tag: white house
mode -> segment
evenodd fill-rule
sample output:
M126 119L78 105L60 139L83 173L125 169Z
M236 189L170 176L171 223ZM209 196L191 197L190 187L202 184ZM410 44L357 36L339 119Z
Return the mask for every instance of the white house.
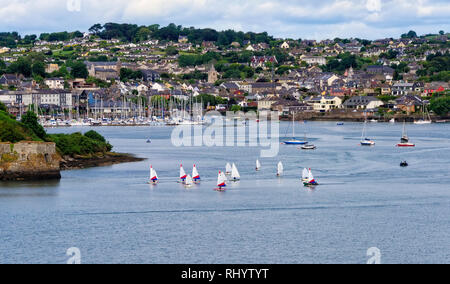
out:
M315 112L327 112L334 109L338 109L342 107L342 99L338 97L334 96L321 96L317 97L310 97L305 99L304 102L308 104L313 106Z
M136 89L139 93L143 93L148 91L149 89L146 85L142 84L140 84L140 85L136 87Z
M300 57L301 61L305 61L307 63L311 65L326 65L326 58L322 56L311 56L303 55Z
M365 96L355 96L353 97L352 97L346 101L343 104L346 109L374 109L384 105L383 101L382 101L375 97Z
M280 47L283 49L289 49L290 47L288 43L286 42L284 42Z
M245 50L248 51L256 51L256 49L251 45L248 46L248 48L247 46Z
M44 83L51 89L64 89L64 79L60 78L47 78L49 79L45 79Z
M152 88L153 90L162 91L165 89L164 86L160 85L162 84L156 83L154 84L153 84Z

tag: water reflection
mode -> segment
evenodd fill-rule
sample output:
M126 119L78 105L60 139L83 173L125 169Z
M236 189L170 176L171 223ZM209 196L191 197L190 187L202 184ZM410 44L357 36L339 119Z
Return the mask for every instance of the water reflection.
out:
M58 196L58 189L60 185L60 180L52 180L50 181L39 181L17 182L0 182L0 198L7 197L39 197Z

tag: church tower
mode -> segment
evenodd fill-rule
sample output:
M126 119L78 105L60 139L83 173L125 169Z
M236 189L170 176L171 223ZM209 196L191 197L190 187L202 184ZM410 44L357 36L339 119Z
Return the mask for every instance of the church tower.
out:
M215 69L213 64L211 67L211 68L208 73L208 83L213 84L218 80L218 73Z

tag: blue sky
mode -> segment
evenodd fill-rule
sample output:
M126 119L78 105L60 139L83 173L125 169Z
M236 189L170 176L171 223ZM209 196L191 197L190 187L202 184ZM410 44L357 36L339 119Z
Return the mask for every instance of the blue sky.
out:
M403 33L414 30L419 34L436 33L441 30L450 31L450 0L302 0L158 0L0 0L0 31L17 31L23 34L60 31L86 30L94 23L116 22L121 23L133 23L141 25L177 23L184 26L209 27L221 30L232 28L237 30L261 32L266 31L277 37L320 39L340 37L357 37L371 39L390 37L398 37Z

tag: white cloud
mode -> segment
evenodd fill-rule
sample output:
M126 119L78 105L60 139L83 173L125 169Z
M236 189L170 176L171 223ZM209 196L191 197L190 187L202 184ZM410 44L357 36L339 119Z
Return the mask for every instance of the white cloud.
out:
M275 36L299 38L322 38L335 36L346 37L356 36L369 38L395 36L413 29L420 33L436 32L440 30L450 30L448 18L450 11L450 1L446 0L278 0L129 0L81 0L81 12L71 12L67 10L67 0L0 0L0 30L5 31L17 30L22 33L34 33L77 29L85 31L94 23L119 22L135 23L141 25L159 24L165 25L171 22L185 26L210 27L220 30L231 28L247 31L251 30L258 32L267 31Z
M381 0L367 0L366 7L369 12L380 12L382 8L382 5Z

